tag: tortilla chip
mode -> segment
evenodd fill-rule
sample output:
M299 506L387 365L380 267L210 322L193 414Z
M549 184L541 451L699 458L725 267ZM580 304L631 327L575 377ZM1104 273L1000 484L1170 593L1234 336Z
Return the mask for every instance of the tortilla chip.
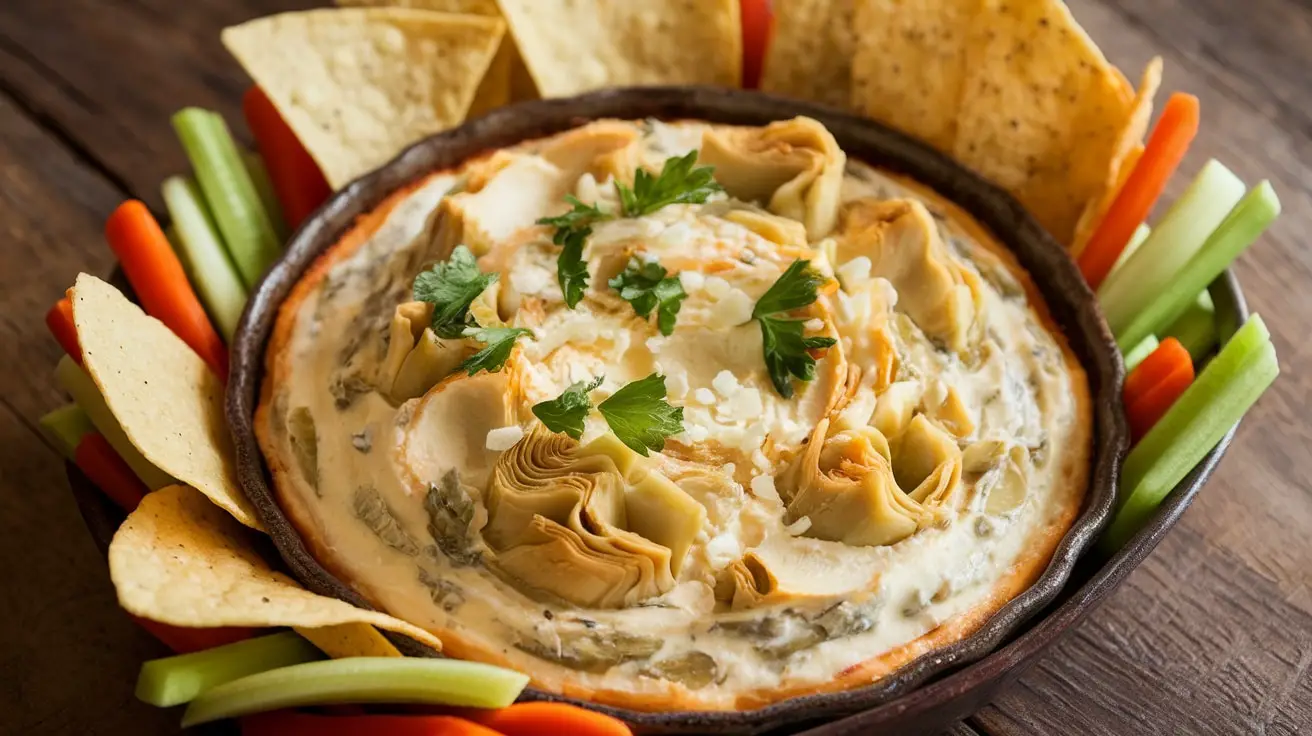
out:
M148 494L115 534L109 549L110 572L121 606L132 614L176 626L199 627L242 626L282 626L318 628L348 624L366 624L403 634L436 648L442 645L431 633L382 613L360 609L340 600L310 593L286 575L276 572L252 547L253 536L193 489L183 486L171 486Z
M762 90L843 108L849 107L851 97L853 56L857 42L854 23L854 0L774 0L774 31L768 47L760 84Z
M295 631L331 658L365 657L398 657L402 656L395 646L372 626L361 623L347 623L317 628L295 627Z
M486 71L467 112L467 117L474 118L511 102L511 83L512 65L516 56L513 45L508 36L504 36Z
M852 64L851 104L854 109L889 126L908 133L945 152L951 152L957 134L959 113L966 73L965 60L971 22L978 13L982 0L856 0L854 20L857 42Z
M500 6L531 75L543 97L562 97L604 87L650 84L708 84L737 87L741 79L741 27L738 0L700 0L696 2L665 0L593 3L576 0L501 0Z
M1160 85L1162 72L1162 61L1159 56L1150 61L1143 73L1129 121L1117 142L1108 172L1108 185L1101 195L1088 203L1077 225L1071 248L1073 255L1078 256L1109 208L1142 154L1144 140L1152 113L1154 97Z
M1059 0L1041 0L1019 3L1009 0L986 0L984 11L975 19L966 60L966 78L953 154L957 159L1015 195L1045 228L1061 242L1069 245L1084 208L1110 185L1109 163L1125 154L1116 149L1134 113L1135 93L1123 75L1109 63Z
M222 42L266 93L336 189L388 161L405 146L463 121L504 34L504 22L495 18L395 8L345 8L293 12L261 18L223 30Z
M259 530L260 524L236 479L231 442L224 416L224 388L203 360L160 321L147 315L113 286L91 275L81 273L71 293L75 324L83 351L84 365L131 444L152 464L179 481L195 487L245 525Z
M416 9L448 13L471 14L499 17L500 15L496 0L336 0L336 5L344 7L395 7Z

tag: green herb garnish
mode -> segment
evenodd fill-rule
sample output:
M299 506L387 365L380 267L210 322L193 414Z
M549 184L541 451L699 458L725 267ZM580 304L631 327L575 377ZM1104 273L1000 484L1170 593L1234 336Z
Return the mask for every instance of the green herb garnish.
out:
M810 355L809 350L832 347L837 341L828 337L804 337L804 321L777 315L810 305L817 300L817 288L827 280L823 275L811 268L808 260L796 260L757 302L753 310L753 318L759 322L762 332L764 359L773 384L779 394L785 398L791 398L794 393L792 378L809 382L815 378L815 359Z
M656 211L668 205L682 203L701 204L711 195L724 189L713 179L714 167L710 166L695 167L698 152L694 150L682 157L675 156L666 160L659 175L654 176L642 168L637 171L632 189L617 181L616 186L621 202L623 213L626 217L640 217Z
M552 242L563 247L557 259L557 277L566 305L571 309L576 307L588 285L589 277L583 255L583 248L592 231L592 225L612 216L594 205L586 205L572 195L566 195L565 200L573 206L570 211L558 216L541 218L536 223L556 227Z
M482 371L494 373L500 370L508 359L515 342L520 336L533 334L531 330L525 328L503 327L491 328L466 328L462 334L485 344L483 348L462 362L457 370L465 370L471 377Z
M571 385L555 399L537 403L532 408L533 413L550 431L562 433L576 440L580 439L584 430L585 420L593 407L587 394L600 386L605 377L600 376L589 382L580 381Z
M672 334L682 301L688 297L677 276L670 276L665 268L655 261L647 262L635 257L630 259L624 271L608 281L609 285L619 293L620 297L631 304L638 315L646 319L655 308L657 312L657 323L661 334L668 336Z
M663 449L666 438L683 431L683 407L672 407L666 400L665 376L655 373L643 379L630 383L617 391L600 404L598 408L613 433L627 446L644 457L652 450L659 451Z
M484 274L479 269L475 258L467 246L461 245L455 248L447 262L434 264L430 269L417 275L413 285L413 299L434 305L431 327L438 336L445 338L460 338L472 322L469 312L469 306L486 288L499 279L496 273Z

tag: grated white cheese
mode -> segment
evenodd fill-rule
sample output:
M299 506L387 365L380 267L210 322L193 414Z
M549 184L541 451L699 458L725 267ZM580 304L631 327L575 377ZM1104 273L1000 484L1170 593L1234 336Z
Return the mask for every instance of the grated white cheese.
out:
M709 389L705 388L699 388L695 390L693 395L695 400L701 404L710 405L714 404L716 400L715 394Z
M723 298L718 300L710 321L712 327L727 328L733 327L743 324L752 319L754 303L751 297L744 292L736 288L731 290Z
M712 299L720 300L727 296L731 289L733 288L727 280L717 276L710 276L705 278L704 285L704 289Z
M775 482L773 477L769 475L759 475L751 479L750 487L753 494L759 498L766 500L779 500L779 496L775 486Z
M504 427L495 429L488 432L486 438L486 448L493 451L504 451L509 449L519 442L524 436L524 430L518 425Z
M712 381L712 387L723 397L728 398L741 389L739 382L732 372L725 370L720 370Z
M705 277L701 272L695 271L681 271L678 275L681 284L686 292L690 294L701 290L705 284Z

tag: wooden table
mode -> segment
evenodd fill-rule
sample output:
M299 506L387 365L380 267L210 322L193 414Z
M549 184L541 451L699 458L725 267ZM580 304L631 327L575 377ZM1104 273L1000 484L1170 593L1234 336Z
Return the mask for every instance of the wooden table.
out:
M1312 403L1312 377L1297 370L1312 353L1312 251L1312 7L1304 0L1072 0L1076 14L1122 69L1137 70L1155 53L1166 57L1166 88L1189 90L1203 99L1204 127L1184 169L1193 172L1210 156L1221 158L1249 183L1269 176L1284 201L1285 215L1238 267L1253 308L1264 315L1276 339L1285 373L1252 414L1220 472L1173 533L1111 600L996 702L953 730L955 734L1308 733L1312 726L1312 427L1303 414ZM187 168L168 123L170 113L188 103L213 108L239 122L238 101L248 81L218 44L218 28L253 16L315 4L307 0L4 0L0 2L0 366L0 617L0 734L173 734L179 716L137 704L131 691L139 661L164 652L116 609L104 562L88 538L65 486L61 461L37 432L37 417L64 402L50 375L60 351L44 330L41 315L82 270L104 275L112 262L100 234L105 215L122 199L137 196L158 209L160 181Z

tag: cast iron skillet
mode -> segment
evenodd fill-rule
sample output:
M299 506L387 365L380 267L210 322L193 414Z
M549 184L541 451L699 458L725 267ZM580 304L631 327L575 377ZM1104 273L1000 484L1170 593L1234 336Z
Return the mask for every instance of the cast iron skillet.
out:
M850 158L908 175L963 207L1011 249L1035 280L1056 321L1088 373L1094 406L1094 443L1090 484L1082 511L1035 585L1007 604L972 636L924 655L871 686L844 692L799 697L748 712L644 712L580 703L621 717L651 733L754 733L847 717L881 706L940 673L977 660L999 645L1009 633L1052 601L1065 584L1077 560L1107 522L1112 509L1119 466L1129 437L1119 399L1123 368L1116 346L1097 308L1095 298L1065 252L1012 198L932 149L869 120L831 109L755 92L699 87L655 87L608 90L568 99L538 101L507 107L411 146L390 163L341 190L294 235L284 255L253 292L234 340L226 408L236 450L239 480L290 570L311 590L368 608L367 601L315 561L275 500L251 424L263 373L265 348L281 303L311 263L349 229L358 216L370 211L395 190L430 173L454 167L482 152L559 132L597 118L701 119L721 123L758 125L806 114L824 123ZM397 643L410 655L431 655L435 652L404 638ZM571 700L548 693L529 691L529 698Z

